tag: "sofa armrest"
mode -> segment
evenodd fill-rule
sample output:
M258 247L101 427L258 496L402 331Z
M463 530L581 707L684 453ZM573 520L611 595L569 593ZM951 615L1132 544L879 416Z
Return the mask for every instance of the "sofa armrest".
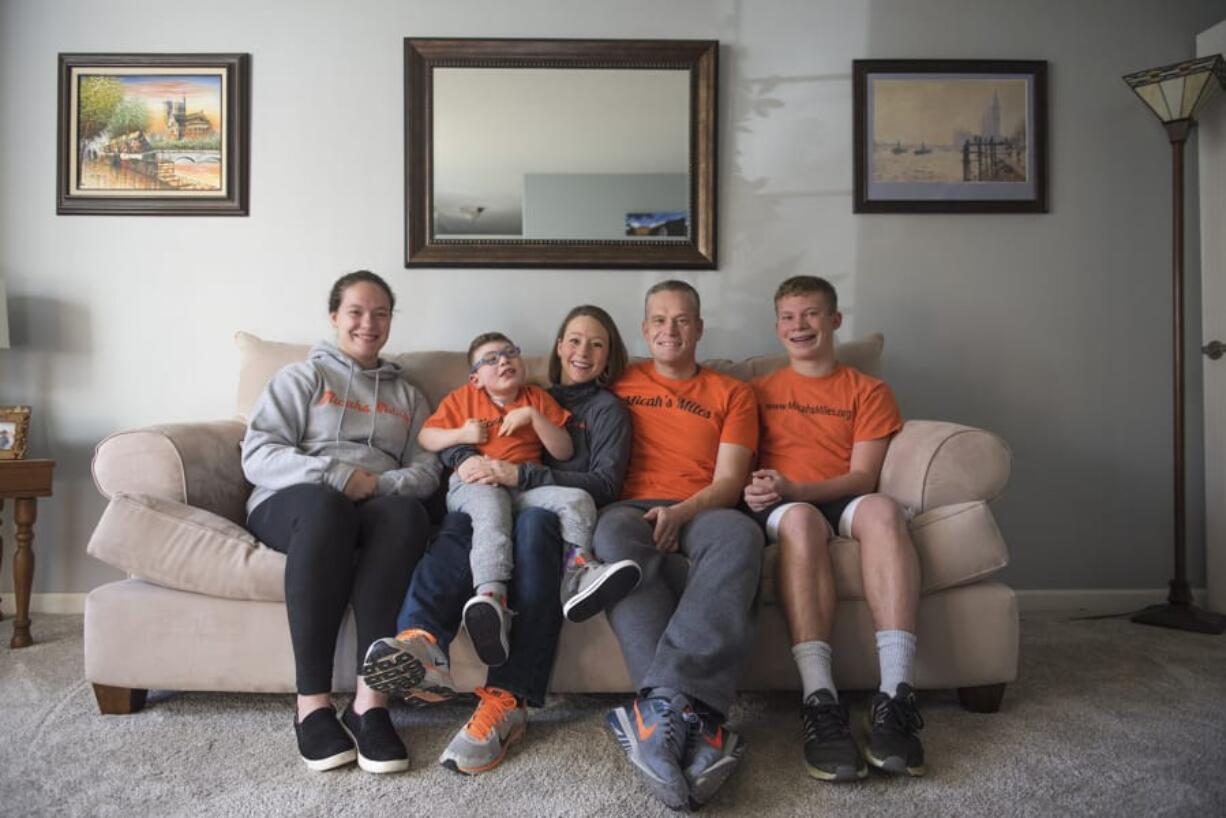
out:
M111 434L97 445L91 467L97 489L109 499L118 493L151 495L207 510L241 525L245 523L245 504L252 488L242 473L240 447L245 431L244 423L233 420L158 425Z
M891 441L882 468L879 489L919 513L941 506L978 500L990 501L1002 492L1010 474L1011 452L1004 440L991 432L954 423L926 420L909 420Z

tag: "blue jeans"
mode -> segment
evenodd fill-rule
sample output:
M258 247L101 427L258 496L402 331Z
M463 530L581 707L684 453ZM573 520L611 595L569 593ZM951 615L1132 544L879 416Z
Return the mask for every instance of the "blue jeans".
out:
M554 513L529 507L516 516L513 541L514 568L508 590L508 605L515 613L511 630L509 659L505 664L489 669L485 685L505 689L536 707L542 706L554 660L562 618L559 594L563 547L558 520ZM448 513L432 543L416 567L397 621L398 629L420 628L434 635L445 653L459 629L463 606L472 595L473 586L469 555L472 537L471 521L466 514Z

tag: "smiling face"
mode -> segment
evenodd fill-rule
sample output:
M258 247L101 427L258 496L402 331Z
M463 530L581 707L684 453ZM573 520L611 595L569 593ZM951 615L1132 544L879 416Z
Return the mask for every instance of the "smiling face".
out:
M375 283L360 281L347 287L343 292L338 309L330 315L331 322L337 333L337 347L367 369L377 366L379 353L388 339L392 314L390 301L386 292Z
M476 367L469 377L470 382L473 386L484 389L492 396L500 399L513 399L522 385L526 382L526 371L522 358L514 345L506 340L494 340L481 345L474 350L470 362L471 366ZM483 363L487 356L494 358L493 363ZM512 357L504 353L509 350L517 350Z
M587 315L579 315L568 322L556 344L556 350L560 363L561 383L565 385L585 384L598 379L605 370L609 359L610 340L608 333L599 321Z
M697 345L703 334L703 323L693 299L686 292L675 290L661 290L651 295L646 302L645 317L642 326L642 334L653 360L658 364L671 368L691 367L695 365Z
M791 360L815 361L834 360L834 332L841 326L842 316L838 311L831 310L824 295L820 293L806 293L781 297L776 304L776 333Z

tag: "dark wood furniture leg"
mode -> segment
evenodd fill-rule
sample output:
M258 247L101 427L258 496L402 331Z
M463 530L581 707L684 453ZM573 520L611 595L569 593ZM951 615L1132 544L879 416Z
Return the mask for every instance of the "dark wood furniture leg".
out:
M998 684L958 688L957 691L960 704L967 711L978 713L994 713L999 711L1005 690L1007 684L1002 683Z
M0 532L3 532L3 513L4 498L0 497ZM0 568L2 568L3 556L3 537L0 535ZM3 614L0 610L0 621L3 621Z
M100 713L106 715L129 715L140 711L145 706L147 693L147 689L136 689L96 684L92 685Z
M30 646L33 642L30 632L29 608L34 569L34 557L32 549L33 535L33 528L37 515L36 499L28 497L22 497L15 500L16 548L13 571L16 602L16 613L10 647L14 649Z

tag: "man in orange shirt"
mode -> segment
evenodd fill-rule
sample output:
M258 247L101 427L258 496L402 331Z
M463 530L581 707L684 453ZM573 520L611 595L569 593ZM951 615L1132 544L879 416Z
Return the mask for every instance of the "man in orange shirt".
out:
M593 539L597 557L605 562L633 559L643 571L639 587L607 611L638 695L632 704L611 710L606 721L645 783L669 808L697 807L708 801L737 765L745 745L738 735L722 727L752 635L752 605L758 588L763 537L753 521L736 509L759 438L754 394L745 383L696 365L696 347L703 331L698 292L682 281L665 281L647 291L642 332L652 360L630 366L612 388L630 410L634 438L621 501L603 510Z
M793 654L803 681L802 718L806 766L813 777L828 781L855 780L868 774L864 760L887 773L924 774L923 748L915 733L922 725L912 687L920 572L917 554L908 532L906 512L891 497L875 493L889 439L902 425L901 415L888 385L837 362L833 334L841 324L836 291L828 281L808 275L784 280L775 294L776 332L789 357L789 366L752 381L763 425L758 469L744 492L744 499L770 540L780 545L776 585L791 635ZM847 710L838 700L831 673L831 641L836 598L828 541L836 534L859 540L864 594L875 624L882 683L871 704L871 731L863 756L851 735Z

